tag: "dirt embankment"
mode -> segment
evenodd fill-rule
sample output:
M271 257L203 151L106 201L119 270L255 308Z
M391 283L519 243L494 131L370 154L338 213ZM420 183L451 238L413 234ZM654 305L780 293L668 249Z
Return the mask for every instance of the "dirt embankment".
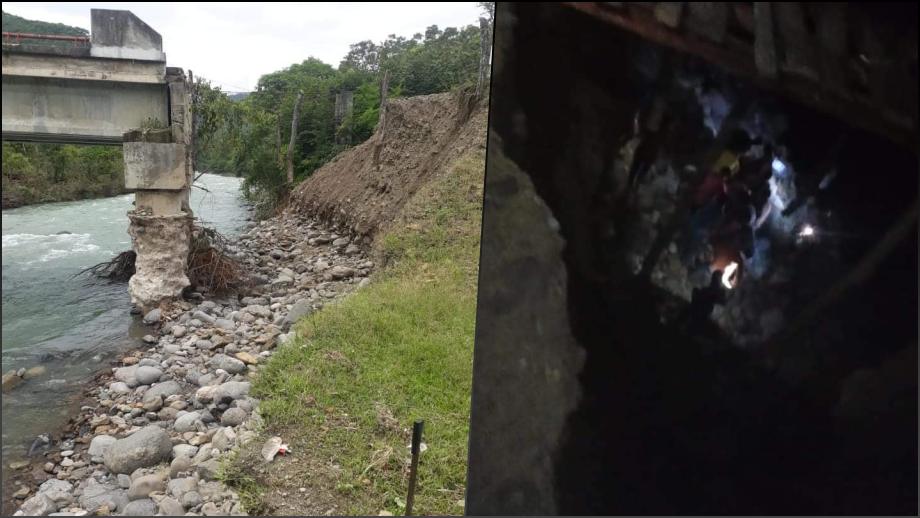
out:
M357 234L370 241L394 219L411 196L437 172L471 150L485 147L488 106L487 98L476 103L466 91L446 93L389 100L386 109L386 121L378 167L374 167L374 149L380 130L367 141L342 153L298 186L292 195L290 209L307 216L314 217L337 229Z

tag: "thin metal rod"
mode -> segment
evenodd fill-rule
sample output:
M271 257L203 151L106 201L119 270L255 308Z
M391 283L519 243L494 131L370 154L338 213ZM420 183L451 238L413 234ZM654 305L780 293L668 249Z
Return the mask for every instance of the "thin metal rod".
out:
M419 459L421 439L424 425L424 420L416 420L413 426L413 431L411 447L411 458L410 475L408 493L406 503L406 516L411 516L414 500L414 496L417 478L417 471Z

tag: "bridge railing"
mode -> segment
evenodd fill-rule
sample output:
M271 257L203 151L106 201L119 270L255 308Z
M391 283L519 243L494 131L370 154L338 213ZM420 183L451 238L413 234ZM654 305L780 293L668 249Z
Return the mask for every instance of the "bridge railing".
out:
M2 33L4 44L19 44L26 40L34 40L55 41L72 42L74 46L90 46L90 36L57 35L37 34L33 33L5 32Z

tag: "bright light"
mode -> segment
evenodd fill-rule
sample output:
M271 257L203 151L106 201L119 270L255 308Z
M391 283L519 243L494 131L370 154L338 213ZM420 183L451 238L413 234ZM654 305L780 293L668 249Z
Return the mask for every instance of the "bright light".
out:
M800 231L799 234L802 237L811 237L815 235L815 228L808 224L805 224Z
M732 289L734 285L733 277L738 268L738 263L734 261L728 264L723 272L722 278L722 282L724 286L728 289Z
M775 172L781 174L785 171L786 167L786 166L780 159L776 158L774 158L772 162L772 167L774 171Z

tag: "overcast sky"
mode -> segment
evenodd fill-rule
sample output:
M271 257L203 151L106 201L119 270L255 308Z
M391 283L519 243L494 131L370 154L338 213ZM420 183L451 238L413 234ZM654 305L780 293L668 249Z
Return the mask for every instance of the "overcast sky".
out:
M409 37L431 25L443 27L477 24L481 11L475 2L457 3L269 3L247 4L183 3L49 3L3 2L3 11L26 18L59 23L90 29L90 8L128 9L162 35L168 65L184 68L210 80L227 91L251 91L260 76L302 61L312 56L337 67L352 43L368 39L378 42L393 34Z

